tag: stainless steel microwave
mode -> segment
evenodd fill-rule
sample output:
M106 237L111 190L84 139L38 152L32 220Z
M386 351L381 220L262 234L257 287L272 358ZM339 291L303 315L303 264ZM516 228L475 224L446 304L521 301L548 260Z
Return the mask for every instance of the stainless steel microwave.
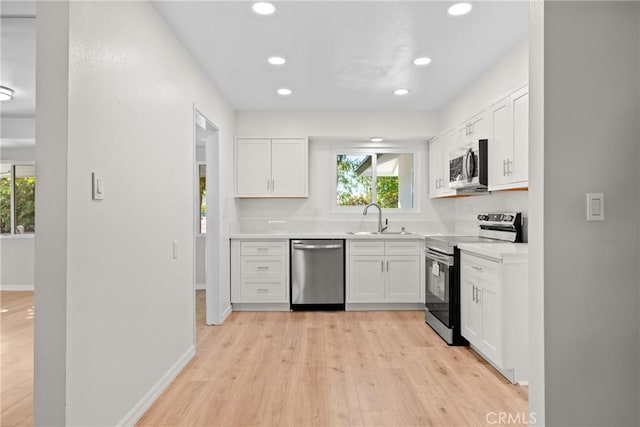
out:
M487 191L488 179L488 139L481 139L460 147L450 152L449 161L449 187L463 193L468 192L480 192Z

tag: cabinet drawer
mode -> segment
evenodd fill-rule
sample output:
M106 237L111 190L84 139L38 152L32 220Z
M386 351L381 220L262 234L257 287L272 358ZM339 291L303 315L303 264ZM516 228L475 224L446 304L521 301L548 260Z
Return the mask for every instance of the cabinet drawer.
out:
M284 272L283 260L279 258L271 258L259 256L243 256L241 259L241 273L242 277L246 277L249 275L259 275L265 277L273 276L280 277Z
M350 255L384 255L385 245L384 241L355 241L351 240L349 243Z
M285 242L277 241L251 242L247 241L245 242L241 242L241 255L266 256L278 256L282 255L286 253L286 246L287 246Z
M420 255L420 249L421 243L417 241L386 241L385 244L385 255L413 255L417 256Z
M499 263L478 257L462 252L461 257L461 263L462 269L472 275L485 281L495 282L499 282Z
M241 282L241 299L246 302L253 301L259 302L264 301L280 301L286 298L285 284L282 280L274 281L255 279L243 279Z

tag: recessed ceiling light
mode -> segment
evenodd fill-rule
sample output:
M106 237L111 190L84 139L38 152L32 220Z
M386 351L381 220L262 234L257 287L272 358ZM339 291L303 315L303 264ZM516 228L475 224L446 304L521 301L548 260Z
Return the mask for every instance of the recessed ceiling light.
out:
M275 56L273 57L269 57L268 60L269 64L274 65L282 65L286 63L286 60L282 57Z
M397 89L392 92L396 95L407 95L409 92L409 90L407 89Z
M3 86L0 86L0 101L5 101L14 99L13 98L14 92L11 88Z
M292 94L292 90L287 88L281 88L277 90L278 95L287 96Z
M368 139L372 142L383 142L384 140L384 138L380 137L371 137Z
M255 13L263 15L269 15L274 13L276 9L274 5L270 3L266 2L258 2L253 4L252 8Z
M462 2L464 3L457 3L449 7L448 12L449 15L455 16L459 16L464 15L470 12L472 8L472 6L470 3L466 3Z
M419 57L415 59L414 59L413 63L416 65L421 66L427 65L431 63L431 58L427 57Z

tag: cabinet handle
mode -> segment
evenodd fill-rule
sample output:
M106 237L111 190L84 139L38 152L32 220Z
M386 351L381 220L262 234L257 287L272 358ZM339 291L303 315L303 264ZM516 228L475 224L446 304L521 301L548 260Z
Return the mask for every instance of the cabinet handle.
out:
M275 181L273 178L271 181L271 191L273 192L275 188Z
M473 269L477 271L482 272L483 270L483 268L476 266L472 266Z
M507 175L511 175L512 173L511 169L511 165L513 162L509 159L506 160L507 164Z
M388 262L387 260L386 265L387 273L389 270L389 260Z
M267 288L257 288L257 292L267 292L270 290Z
M503 176L506 176L506 160L503 159Z
M259 251L268 251L269 248L265 247L257 247L259 248L255 248Z
M381 261L381 272L384 272L384 261Z
M476 301L477 303L481 303L482 302L480 298L480 297L482 293L482 289L478 288L476 292Z
M476 303L476 287L474 286L472 286L472 302Z
M258 266L257 269L263 271L267 270L270 268L267 266Z
M270 180L271 179L267 178L267 192L271 191L270 190Z

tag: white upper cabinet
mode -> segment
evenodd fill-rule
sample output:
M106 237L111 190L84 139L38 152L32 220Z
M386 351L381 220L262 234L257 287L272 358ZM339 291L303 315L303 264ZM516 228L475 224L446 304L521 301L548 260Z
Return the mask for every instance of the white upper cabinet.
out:
M489 110L490 123L489 160L489 190L504 190L528 187L528 136L529 108L528 87L524 87L491 106Z
M308 142L305 138L293 139L261 139L237 138L236 143L236 197L276 198L299 197L308 197Z
M433 139L429 144L429 173L430 197L433 198L452 196L457 193L449 188L449 152L455 148L458 134L456 130L450 130Z
M468 144L488 137L487 122L486 113L483 112L476 115L462 124L458 128L458 138L459 146L464 146Z

